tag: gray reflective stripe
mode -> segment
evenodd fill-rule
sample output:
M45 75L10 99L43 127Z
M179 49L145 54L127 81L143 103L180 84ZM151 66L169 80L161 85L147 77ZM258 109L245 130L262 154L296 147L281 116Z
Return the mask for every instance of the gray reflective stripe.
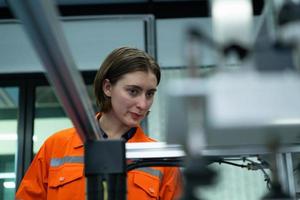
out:
M135 169L137 171L142 171L152 175L152 176L156 176L157 177L161 180L162 179L162 175L163 175L161 171L159 170L148 167L144 167Z
M58 158L52 158L50 162L50 166L53 167L57 167L62 165L66 163L83 163L83 157L81 156L66 156L68 157Z

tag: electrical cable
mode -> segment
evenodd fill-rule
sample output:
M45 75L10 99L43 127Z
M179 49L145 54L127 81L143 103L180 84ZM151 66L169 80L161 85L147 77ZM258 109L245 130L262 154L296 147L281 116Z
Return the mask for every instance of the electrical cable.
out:
M149 160L139 159L137 160L130 160L132 161L128 164L127 165L127 171L130 171L134 169L142 167L157 166L184 166L184 162L183 159L151 159ZM226 161L224 159L218 158L213 158L215 159L209 158L211 159L208 159L207 165L214 163L218 163L220 164L222 163L231 165L243 168L248 168L248 166L246 165L237 164L232 162Z
M251 170L256 170L258 169L262 171L264 175L264 180L265 180L267 184L267 187L270 191L271 187L271 179L269 175L268 175L264 169L263 164L253 161L252 160L245 157L244 156L243 160L246 161L250 162L252 164L248 164L248 169Z
M267 187L270 191L271 187L271 179L270 177L265 170L264 167L267 163L265 161L265 164L257 162L245 157L241 158L234 158L226 159L217 157L215 158L210 157L207 161L207 165L214 163L225 164L243 168L247 168L249 170L260 170L263 172L264 176L264 180L267 184ZM127 172L135 169L143 167L160 166L179 167L183 167L184 165L184 159L182 158L174 158L172 159L147 159L149 160L144 159L130 160L126 167ZM244 162L248 161L247 165L243 164L238 164L233 162L227 161L230 160L235 160L233 161L241 160Z
M263 166L267 164L267 162L263 161L260 163L254 161L248 158L245 157L241 158L232 158L227 160L241 160L249 162L247 165L238 164L231 162L224 160L226 159L222 159L216 162L220 163L218 164L222 164L222 163L231 165L243 168L247 168L249 170L261 170L263 172L264 176L264 181L266 181L267 187L270 191L271 187L271 179L270 177L265 170Z
M127 165L127 169L126 167L127 172L133 170L137 168L153 166L169 166L173 167L184 166L184 164L183 159L151 159L149 160L140 159L136 160L130 160L132 161L128 164Z
M221 164L222 163L231 165L243 168L248 168L248 166L246 165L238 164L231 162L223 160L218 163Z

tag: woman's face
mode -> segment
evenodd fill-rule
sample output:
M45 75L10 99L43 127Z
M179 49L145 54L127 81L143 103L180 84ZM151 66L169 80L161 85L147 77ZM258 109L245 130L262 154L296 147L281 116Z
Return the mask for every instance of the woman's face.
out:
M139 124L146 115L150 108L153 102L155 91L156 93L157 81L156 76L151 72L136 71L126 74L113 85L110 84L109 80L104 80L103 90L107 96L111 97L111 102L112 108L109 113L113 115L115 119L119 121L123 125L129 127L133 127Z

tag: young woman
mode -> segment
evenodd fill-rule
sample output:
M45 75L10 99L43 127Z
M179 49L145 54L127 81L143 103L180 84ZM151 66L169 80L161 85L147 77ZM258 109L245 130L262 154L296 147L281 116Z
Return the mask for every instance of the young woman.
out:
M122 138L128 142L151 142L155 141L147 136L143 131L139 125L143 118L147 115L152 104L157 87L160 81L160 68L153 58L144 52L134 48L123 47L117 49L110 53L101 66L96 75L94 82L94 90L96 98L100 111L96 116L100 125L103 137L106 138ZM20 185L16 194L16 199L60 199L85 200L85 181L83 165L83 157L84 147L75 129L71 128L59 132L48 138L41 148L31 164ZM179 195L181 188L181 176L178 168L174 167L145 167L127 172L127 200L144 200L153 199L168 200L175 199Z

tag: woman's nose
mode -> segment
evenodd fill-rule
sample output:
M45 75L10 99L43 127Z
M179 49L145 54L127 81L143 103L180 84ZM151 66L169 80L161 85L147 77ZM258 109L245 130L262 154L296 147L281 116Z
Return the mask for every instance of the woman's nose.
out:
M144 95L143 95L138 99L137 106L138 108L143 110L148 109L148 105L149 105L148 101Z

